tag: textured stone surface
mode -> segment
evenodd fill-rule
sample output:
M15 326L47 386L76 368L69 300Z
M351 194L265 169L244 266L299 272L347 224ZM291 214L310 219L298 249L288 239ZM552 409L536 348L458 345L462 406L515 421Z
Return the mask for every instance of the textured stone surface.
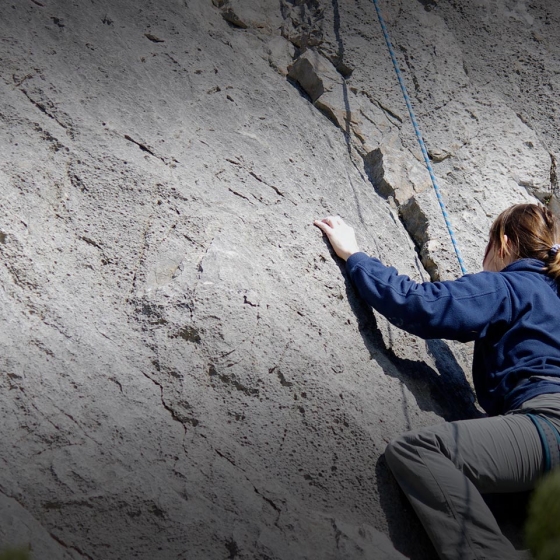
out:
M0 5L0 281L0 387L0 545L30 545L35 559L222 559L434 558L434 552L387 470L382 455L386 442L397 433L419 426L478 414L469 383L469 348L440 341L422 341L394 328L359 302L340 265L311 221L337 212L356 227L361 247L416 279L457 277L459 270L433 193L426 185L426 175L371 2L188 0L88 2L24 0ZM384 12L469 270L478 271L490 222L508 204L537 197L557 206L555 162L560 150L555 95L559 62L559 7L553 2L403 2L383 2ZM291 63L310 58L320 61L318 79L328 73L332 84L316 97L287 75Z

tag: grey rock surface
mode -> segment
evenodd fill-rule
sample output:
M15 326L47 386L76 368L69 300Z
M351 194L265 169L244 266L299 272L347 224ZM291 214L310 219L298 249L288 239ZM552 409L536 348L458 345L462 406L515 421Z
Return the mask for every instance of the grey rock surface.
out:
M23 0L0 3L0 305L3 327L0 333L0 546L30 546L34 559L399 559L431 560L435 553L388 471L381 453L391 437L411 428L479 414L470 385L470 347L443 341L422 341L394 328L360 301L312 219L337 213L354 225L362 248L417 280L458 277L460 271L421 158L371 2L193 0L65 2L61 0ZM540 199L558 209L556 163L560 150L556 95L560 65L560 7L551 1L435 2L400 0L381 3L469 272L479 271L489 225L500 211L514 202Z

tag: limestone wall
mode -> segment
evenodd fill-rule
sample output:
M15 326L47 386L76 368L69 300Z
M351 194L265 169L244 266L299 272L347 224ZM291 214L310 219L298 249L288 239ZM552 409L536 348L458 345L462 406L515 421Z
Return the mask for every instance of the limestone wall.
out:
M14 0L0 3L0 298L2 325L0 332L0 544L31 546L34 559L358 559L434 558L434 552L387 470L381 453L390 437L414 427L479 414L470 385L470 347L441 341L421 341L393 327L360 302L313 220L336 212L355 226L362 249L418 280L457 278L460 272L421 158L371 1L321 0ZM540 199L557 208L556 160L560 152L557 104L560 69L560 7L551 1L390 0L381 3L469 272L479 271L489 223L502 209L517 201Z

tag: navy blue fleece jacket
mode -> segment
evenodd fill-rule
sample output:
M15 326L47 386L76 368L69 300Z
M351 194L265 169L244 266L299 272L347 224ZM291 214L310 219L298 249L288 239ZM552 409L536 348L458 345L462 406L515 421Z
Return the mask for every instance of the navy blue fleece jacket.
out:
M544 263L530 258L518 260L499 272L483 272L467 275L453 281L417 283L364 253L356 253L347 260L346 268L361 297L396 326L425 339L436 338L451 339L464 342L475 341L473 364L473 379L479 403L489 415L502 414L539 394L560 392L560 294L558 284L543 272Z

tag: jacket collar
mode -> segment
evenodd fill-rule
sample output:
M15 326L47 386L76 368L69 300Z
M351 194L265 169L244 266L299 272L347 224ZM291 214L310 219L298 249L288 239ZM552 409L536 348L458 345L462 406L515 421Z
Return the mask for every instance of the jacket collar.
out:
M523 271L536 272L541 274L545 274L544 267L545 265L543 261L537 259L527 258L523 258L515 261L500 271L503 272L512 272Z
M520 259L504 268L501 272L530 272L537 273L543 276L546 282L556 294L560 296L560 283L554 280L551 276L547 275L544 269L545 264L542 260L525 258L526 259Z

